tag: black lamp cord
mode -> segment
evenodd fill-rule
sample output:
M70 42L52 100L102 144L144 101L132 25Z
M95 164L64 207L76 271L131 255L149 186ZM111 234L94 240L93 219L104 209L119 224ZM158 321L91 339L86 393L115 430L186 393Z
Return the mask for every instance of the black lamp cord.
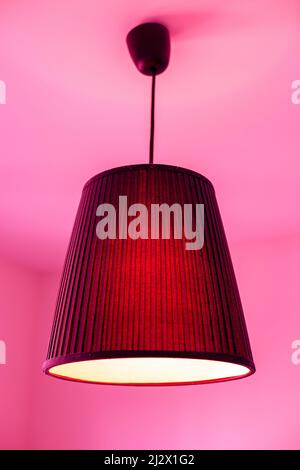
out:
M154 127L155 97L155 80L156 76L154 73L152 76L152 81L151 100L151 119L150 136L150 140L149 159L149 164L153 164L154 143Z

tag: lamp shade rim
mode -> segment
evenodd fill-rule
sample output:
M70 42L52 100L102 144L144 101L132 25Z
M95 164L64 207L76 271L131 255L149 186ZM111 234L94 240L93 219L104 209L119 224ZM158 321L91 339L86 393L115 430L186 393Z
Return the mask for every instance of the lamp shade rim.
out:
M43 365L43 371L48 375L60 378L64 380L97 384L102 385L116 385L139 386L157 386L182 385L205 384L240 379L254 374L256 370L253 362L247 359L229 354L204 352L168 351L105 351L103 352L88 352L78 353L61 356L46 360ZM50 371L57 366L65 365L77 362L81 362L105 359L129 359L131 358L165 358L205 360L220 362L224 362L241 366L248 369L247 373L239 375L205 380L199 380L176 382L131 383L99 381L93 381L60 375Z
M89 185L98 179L108 175L121 172L126 171L132 172L140 170L161 169L161 170L177 172L194 176L200 179L207 184L214 190L213 184L208 178L201 174L193 170L188 169L183 167L164 164L149 164L139 164L127 165L113 168L105 170L95 175L86 182L83 188L83 190Z

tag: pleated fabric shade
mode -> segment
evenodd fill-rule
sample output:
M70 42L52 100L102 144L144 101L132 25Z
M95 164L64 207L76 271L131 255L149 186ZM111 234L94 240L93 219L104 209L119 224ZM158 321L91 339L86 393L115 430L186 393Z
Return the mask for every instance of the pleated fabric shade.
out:
M255 370L237 285L213 186L204 176L189 170L160 164L140 164L105 171L89 180L84 188L68 250L62 277L48 353L44 368L45 373L65 379L107 384L152 385L205 383L240 378L252 374ZM151 221L150 210L151 204L181 204L204 204L204 243L202 249L186 250L186 237L174 238L174 220L171 216L170 239L132 238L123 232L123 238L99 239L96 232L97 223L102 219L96 214L99 204L111 204L118 209L120 196L127 196L127 206L138 203L143 204L149 209L149 234ZM128 216L128 223L134 218Z

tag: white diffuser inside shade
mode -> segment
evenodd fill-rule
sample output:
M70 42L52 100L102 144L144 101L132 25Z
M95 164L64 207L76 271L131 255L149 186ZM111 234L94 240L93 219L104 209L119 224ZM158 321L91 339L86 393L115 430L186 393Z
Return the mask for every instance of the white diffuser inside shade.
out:
M135 357L133 358L125 358L101 359L73 362L54 366L49 370L49 374L59 377L74 380L96 383L125 384L165 384L205 382L243 377L249 374L250 370L246 367L238 364L221 361L200 359L161 357Z

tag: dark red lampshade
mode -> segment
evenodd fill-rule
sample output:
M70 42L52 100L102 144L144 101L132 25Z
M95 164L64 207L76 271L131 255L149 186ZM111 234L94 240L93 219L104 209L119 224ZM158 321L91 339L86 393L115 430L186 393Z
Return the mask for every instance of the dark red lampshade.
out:
M138 385L200 383L228 380L247 376L255 371L239 294L213 186L206 178L192 171L172 166L140 164L106 171L92 178L84 187L63 271L47 359L44 365L44 372L62 378L89 382ZM128 206L139 202L149 208L149 233L150 231L150 204L204 204L204 244L200 250L186 250L186 238L174 239L174 220L171 221L170 239L130 239L99 239L96 234L96 226L100 219L96 214L99 204L108 203L118 207L120 195L127 196ZM132 217L128 216L128 224Z

